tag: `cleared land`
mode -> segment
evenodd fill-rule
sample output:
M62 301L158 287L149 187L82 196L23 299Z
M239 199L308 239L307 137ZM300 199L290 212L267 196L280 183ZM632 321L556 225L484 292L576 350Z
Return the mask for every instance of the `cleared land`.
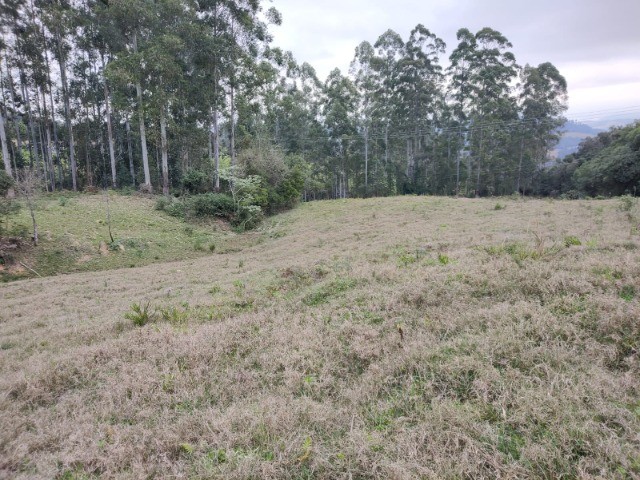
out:
M180 262L20 281L0 286L0 476L15 478L635 478L640 475L640 238L638 234L638 207L616 201L475 200L422 197L313 202L270 220L243 249Z
M0 281L11 281L22 278L36 276L34 272L44 276L70 272L91 271L119 268L131 268L156 263L201 257L214 252L223 253L230 249L237 250L251 243L255 235L236 235L223 221L213 221L186 222L167 215L154 209L157 200L136 195L126 196L111 191L108 197L104 194L83 195L70 193L45 195L37 200L35 211L39 232L39 245L38 249L30 248L30 242L22 242L19 250L9 252L17 261L0 266ZM6 226L9 231L22 231L22 236L26 238L32 234L31 217L25 204L18 215L10 217ZM109 218L111 225L112 243L109 231Z

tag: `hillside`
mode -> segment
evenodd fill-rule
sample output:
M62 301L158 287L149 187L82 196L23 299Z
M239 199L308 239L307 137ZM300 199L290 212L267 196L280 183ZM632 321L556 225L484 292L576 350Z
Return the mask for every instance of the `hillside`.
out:
M146 266L30 279L0 285L0 478L225 478L634 478L640 475L640 363L640 248L638 205L629 200L566 201L501 199L461 199L407 196L379 199L311 202L271 219L257 234L235 236L224 253Z
M609 118L604 118L600 120L590 120L585 122L567 121L561 128L561 135L560 140L554 149L553 154L554 158L561 159L570 154L577 152L580 144L584 139L592 137L614 126L623 126L633 124L636 120L632 118L621 118L616 116Z
M577 151L579 144L585 139L597 135L600 131L584 123L572 121L567 121L561 128L561 136L559 141L554 150L553 154L554 158L561 159L568 155Z
M128 196L110 192L108 198L103 194L90 195L58 194L45 195L38 199L35 211L39 232L39 246L34 249L26 239L32 234L31 218L25 205L17 215L9 217L7 231L20 233L23 240L17 250L8 250L9 258L0 263L0 281L7 281L39 275L44 276L83 271L97 271L116 268L131 268L155 263L187 259L223 253L229 248L237 249L254 239L252 235L237 236L225 222L181 221L155 209L156 199L136 195ZM109 230L109 220L111 224L112 242Z

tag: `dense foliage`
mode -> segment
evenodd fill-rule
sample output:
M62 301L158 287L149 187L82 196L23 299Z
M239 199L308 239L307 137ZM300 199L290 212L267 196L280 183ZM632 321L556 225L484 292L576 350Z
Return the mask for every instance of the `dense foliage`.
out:
M5 171L11 176L24 167L36 168L48 190L135 186L146 192L197 194L225 192L235 198L237 212L248 212L246 191L240 200L232 190L233 179L249 179L253 212L270 212L289 207L299 200L412 193L425 194L496 195L546 190L535 183L557 139L566 106L567 82L551 63L519 66L508 39L495 29L459 30L445 70L445 41L419 23L405 39L390 29L373 42L358 45L348 74L335 68L322 83L312 66L272 45L269 30L283 21L276 8L265 9L259 0L54 0L10 0L0 4L0 92L0 137ZM590 176L602 174L584 168L576 187L588 192L599 191ZM611 193L628 189L630 180L621 171L613 176Z
M637 195L640 190L640 122L623 127L614 127L582 142L577 152L564 158L559 164L547 170L540 172L537 193L543 195L564 195L570 198L581 196L605 196L629 194Z

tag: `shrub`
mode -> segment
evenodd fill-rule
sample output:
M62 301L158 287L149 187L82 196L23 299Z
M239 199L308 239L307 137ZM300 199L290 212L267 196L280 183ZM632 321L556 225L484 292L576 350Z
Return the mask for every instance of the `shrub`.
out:
M196 217L215 216L228 218L232 216L235 210L234 200L229 195L218 193L207 193L191 196L186 202L186 211L191 215Z
M233 219L233 223L236 228L240 232L254 228L261 222L264 216L261 207L257 205L240 205L237 215Z
M584 198L584 194L582 192L575 190L569 190L560 196L561 199L570 200L574 200Z
M619 201L618 210L624 212L630 212L634 206L636 202L635 198L629 195L624 195L619 198Z
M169 215L180 218L184 217L186 213L186 207L184 202L178 201L173 201L165 207L165 212Z
M163 211L169 215L180 218L183 218L185 215L185 204L182 202L171 197L162 196L156 201L155 210Z
M0 170L0 196L5 196L11 187L12 188L14 185L14 181L4 170Z
M150 310L150 304L149 302L145 305L135 303L131 305L131 311L124 315L126 319L131 320L135 326L143 326L150 322L154 320L152 312Z
M13 179L2 170L0 170L0 234L2 234L6 228L6 225L8 221L8 217L17 213L20 209L20 204L12 199L6 197L9 190L14 184Z
M205 193L210 190L209 185L210 179L206 173L200 170L194 170L196 169L188 171L183 177L182 180L182 187L185 192L192 194L201 194Z
M155 209L159 211L165 211L166 207L170 204L171 204L171 198L170 198L163 196L158 198L155 205Z

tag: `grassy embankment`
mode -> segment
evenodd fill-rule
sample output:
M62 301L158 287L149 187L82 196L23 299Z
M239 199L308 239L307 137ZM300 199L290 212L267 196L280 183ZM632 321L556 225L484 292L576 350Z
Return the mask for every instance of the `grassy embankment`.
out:
M638 234L638 207L616 201L477 200L418 197L308 203L276 218L242 250L166 264L27 280L0 286L0 477L23 478L637 478L640 474L640 238Z
M155 200L138 196L125 196L111 192L107 200L106 194L85 195L54 194L41 197L37 202L35 213L39 230L39 246L33 249L27 239L32 233L31 217L25 205L18 215L9 218L8 229L23 232L24 241L21 249L14 253L15 261L12 266L0 266L0 281L9 281L39 275L46 276L63 273L137 267L154 263L189 259L240 248L251 240L252 236L239 236L229 229L224 222L185 222L155 210ZM109 232L109 215L111 219L112 242Z

